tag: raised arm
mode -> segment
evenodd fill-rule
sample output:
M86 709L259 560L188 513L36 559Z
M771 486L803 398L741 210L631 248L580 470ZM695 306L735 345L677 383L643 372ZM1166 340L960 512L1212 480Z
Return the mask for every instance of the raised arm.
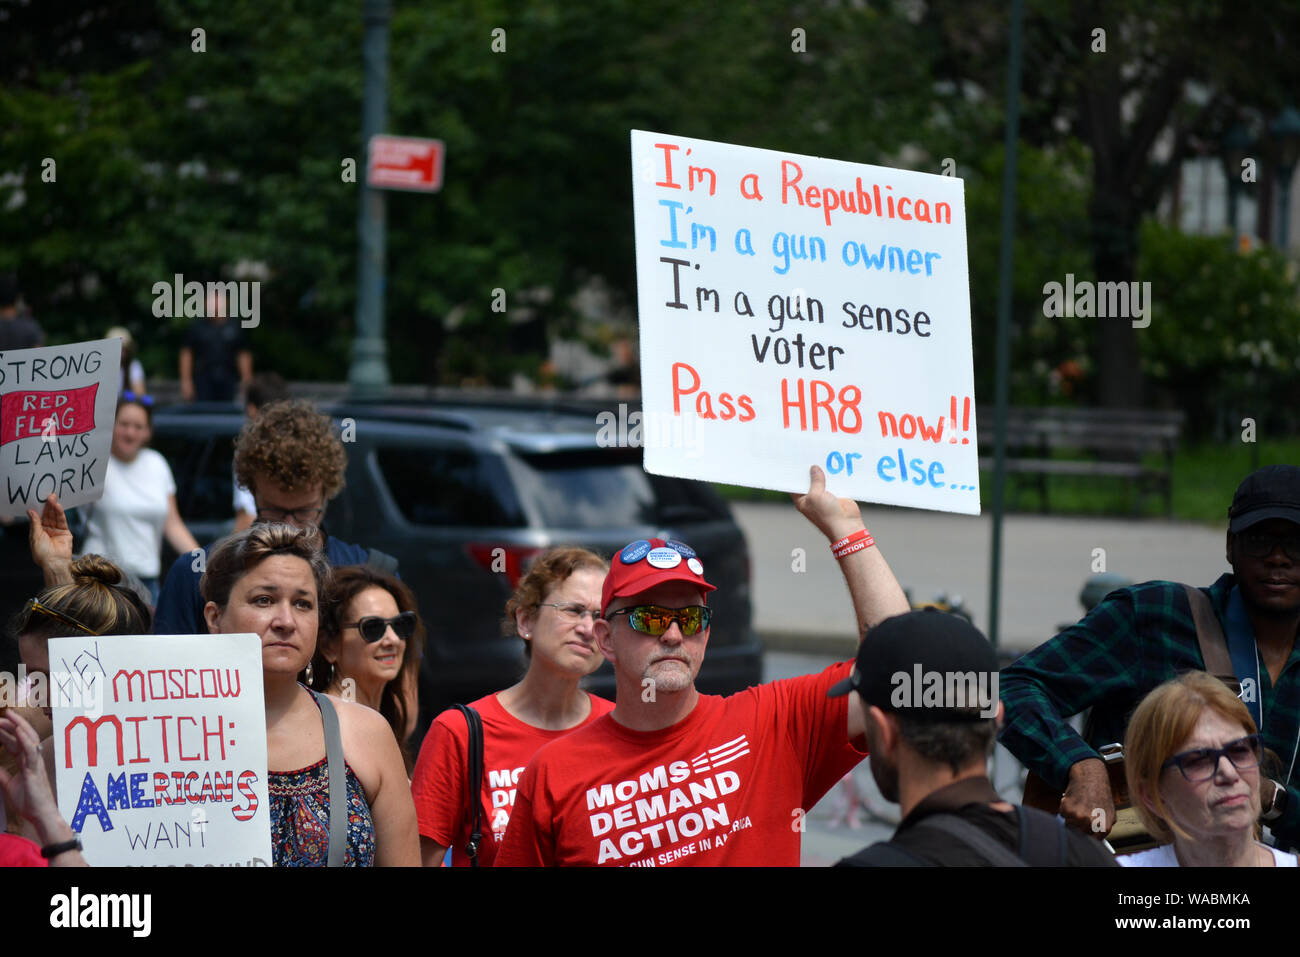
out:
M65 512L56 495L52 493L46 501L41 514L29 509L27 513L29 520L29 543L32 560L43 572L45 585L72 583L71 565L73 554L73 535L68 525Z
M878 547L873 545L859 549L837 561L848 585L854 608L858 636L860 643L868 630L885 619L911 610L906 597ZM812 469L809 493L792 496L796 508L826 536L829 545L866 529L858 504L850 499L838 498L826 490L825 473L815 464ZM851 741L865 732L865 717L859 695L851 693L848 697L848 731Z
M859 641L867 630L885 619L911 610L907 599L878 547L874 546L860 549L838 561L848 585L854 608ZM812 466L809 493L792 496L796 508L818 528L831 545L865 528L858 504L850 499L836 497L826 490L825 474L819 466Z

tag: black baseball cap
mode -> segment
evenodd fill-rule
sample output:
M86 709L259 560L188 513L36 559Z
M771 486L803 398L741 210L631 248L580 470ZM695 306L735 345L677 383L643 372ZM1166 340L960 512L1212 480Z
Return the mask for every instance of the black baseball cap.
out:
M956 721L988 720L996 715L998 695L998 666L995 651L983 634L966 619L931 607L891 617L868 631L859 649L854 673L831 688L827 695L834 698L856 690L865 702L883 710L929 720Z
M1280 518L1300 525L1300 467L1289 465L1270 465L1251 473L1238 487L1228 512L1230 520L1229 531L1235 534L1263 521Z

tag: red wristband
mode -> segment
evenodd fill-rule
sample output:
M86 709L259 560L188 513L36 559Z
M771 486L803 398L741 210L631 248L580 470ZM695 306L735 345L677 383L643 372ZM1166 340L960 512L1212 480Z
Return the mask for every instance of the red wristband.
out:
M864 528L856 531L829 545L833 553L852 543L862 539L871 537L868 530Z
M869 536L864 540L858 541L834 553L834 558L841 559L852 554L870 547L874 545L874 539Z

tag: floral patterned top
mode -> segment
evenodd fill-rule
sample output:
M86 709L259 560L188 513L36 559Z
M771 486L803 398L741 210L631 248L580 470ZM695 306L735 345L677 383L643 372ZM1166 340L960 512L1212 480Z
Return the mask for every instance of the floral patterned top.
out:
M289 772L269 772L268 787L273 864L278 867L326 866L328 859L328 827L329 783L327 759L322 758L319 762L301 770ZM344 866L373 866L376 846L372 816L361 783L351 768L345 764L347 787L347 846Z

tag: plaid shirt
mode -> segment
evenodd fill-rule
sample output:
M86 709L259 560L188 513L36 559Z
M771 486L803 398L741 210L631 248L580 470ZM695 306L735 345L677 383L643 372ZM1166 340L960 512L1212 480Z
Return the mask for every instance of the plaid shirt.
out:
M1000 693L1007 719L999 739L1024 765L1054 786L1064 789L1070 767L1078 761L1099 756L1095 749L1110 742L1122 742L1127 719L1143 696L1160 684L1187 670L1204 670L1195 625L1182 585L1158 580L1112 592L1081 621L1020 658L1001 672ZM1264 716L1263 743L1280 757L1283 769L1275 777L1288 782L1287 812L1269 826L1284 844L1300 845L1300 776L1287 774L1294 765L1300 722L1300 645L1297 641L1275 687L1264 665L1259 665L1260 693ZM1226 607L1235 578L1227 573L1206 590L1219 621L1226 628ZM1087 743L1068 723L1068 718L1092 706Z

